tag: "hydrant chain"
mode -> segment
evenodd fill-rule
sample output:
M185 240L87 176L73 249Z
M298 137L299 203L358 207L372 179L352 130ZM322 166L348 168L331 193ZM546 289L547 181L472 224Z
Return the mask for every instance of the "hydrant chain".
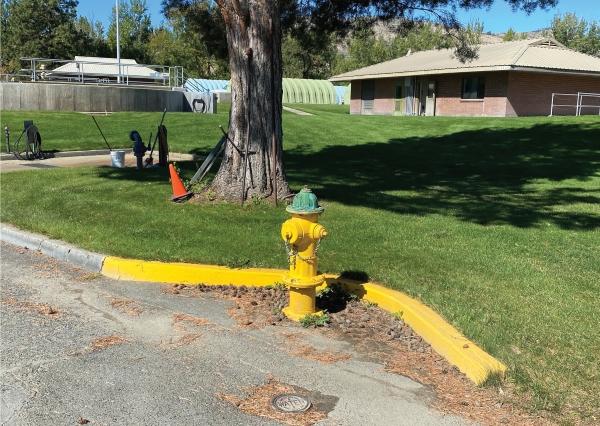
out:
M297 251L291 251L289 248L289 239L285 240L286 252L288 257L288 261L289 265L295 265L296 261L296 257L299 258L304 261L308 261L314 259L318 257L317 255L322 239L318 239L316 247L312 255L306 258L301 256ZM295 259L292 261L289 260L291 258Z

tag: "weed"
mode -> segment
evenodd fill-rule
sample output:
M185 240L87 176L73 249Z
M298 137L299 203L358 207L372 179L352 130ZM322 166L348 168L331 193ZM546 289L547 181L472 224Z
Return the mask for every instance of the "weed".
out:
M214 201L217 197L217 196L212 190L208 189L205 194L207 201Z
M299 322L301 323L304 328L307 328L313 326L314 328L321 327L330 322L330 317L327 310L323 310L321 315L315 314L308 314L300 318Z
M332 309L344 308L349 301L359 298L355 294L348 292L341 283L337 282L329 285L323 289L317 291L316 295L318 299L317 303L321 305L329 307Z
M395 319L402 319L403 315L403 311L398 311L391 314Z
M252 205L259 207L260 206L268 206L270 205L268 201L260 196L259 194L255 193L253 193L252 196Z
M275 283L265 286L266 289L287 290L287 286L283 283L279 282L273 282Z
M377 307L378 305L377 303L370 301L366 300L362 300L361 302L366 308L370 308Z

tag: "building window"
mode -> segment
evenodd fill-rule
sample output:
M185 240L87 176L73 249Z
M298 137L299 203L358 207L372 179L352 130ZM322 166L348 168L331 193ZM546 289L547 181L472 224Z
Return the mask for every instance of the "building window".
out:
M475 78L464 78L462 88L462 99L484 99L485 83L485 78L483 77Z

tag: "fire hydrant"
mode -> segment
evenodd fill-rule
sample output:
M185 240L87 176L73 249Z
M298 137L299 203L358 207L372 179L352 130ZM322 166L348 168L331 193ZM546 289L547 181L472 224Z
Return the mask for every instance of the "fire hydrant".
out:
M322 275L318 275L317 262L317 254L322 238L327 237L327 232L323 226L318 223L318 218L324 211L323 207L319 206L317 198L306 185L295 197L292 204L285 209L293 216L282 225L281 234L285 242L288 259L290 266L289 272L283 276L283 282L290 288L290 300L289 305L283 309L283 313L289 318L296 321L308 314L322 315L322 311L316 312L316 289L326 281Z
M140 135L136 130L130 132L129 136L130 140L134 141L133 150L134 155L137 159L136 167L139 169L143 168L143 158L145 154L148 149L144 144Z

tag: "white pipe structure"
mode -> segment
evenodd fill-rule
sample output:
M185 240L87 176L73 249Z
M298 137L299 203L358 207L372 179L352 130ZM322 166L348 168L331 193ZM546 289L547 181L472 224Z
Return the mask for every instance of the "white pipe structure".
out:
M121 75L120 54L120 45L119 24L119 0L116 0L116 33L117 55L117 62L118 66L117 81L119 84L121 81Z

